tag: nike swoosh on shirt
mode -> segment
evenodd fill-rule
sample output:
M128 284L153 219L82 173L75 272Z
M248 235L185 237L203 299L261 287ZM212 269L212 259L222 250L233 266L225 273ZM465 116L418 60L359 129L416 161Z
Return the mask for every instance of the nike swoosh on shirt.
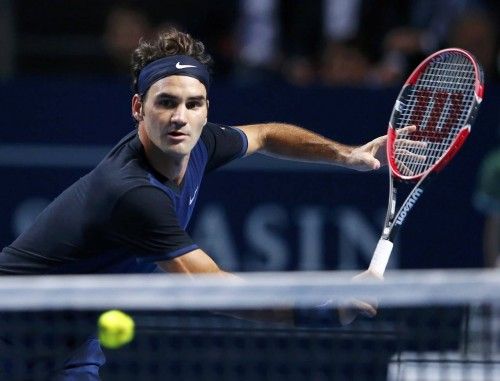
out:
M190 68L190 67L194 68L197 66L191 65L184 65L179 62L177 62L175 66L178 69Z
M194 194L192 198L190 196L189 201L189 205L191 205L195 199L196 197L196 193L197 195L198 189L199 188L198 186L195 190Z

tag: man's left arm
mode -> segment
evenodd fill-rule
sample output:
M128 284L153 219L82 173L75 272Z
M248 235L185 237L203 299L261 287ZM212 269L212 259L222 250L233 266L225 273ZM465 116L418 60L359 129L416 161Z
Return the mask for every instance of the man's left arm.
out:
M386 152L386 136L379 137L361 146L350 146L342 144L300 127L283 123L266 123L262 124L247 125L235 127L243 131L247 137L248 141L247 155L258 152L287 159L302 161L322 163L337 165L361 171L376 170L387 163Z

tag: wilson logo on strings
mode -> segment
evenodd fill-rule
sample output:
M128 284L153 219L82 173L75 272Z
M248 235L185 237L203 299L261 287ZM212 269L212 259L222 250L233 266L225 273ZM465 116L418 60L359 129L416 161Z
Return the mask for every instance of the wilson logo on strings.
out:
M414 140L428 140L432 142L441 142L448 138L453 128L457 123L462 113L463 93L451 93L440 91L432 92L426 89L417 89L414 94L416 98L416 103L412 112L410 124L418 125L418 131L412 134Z

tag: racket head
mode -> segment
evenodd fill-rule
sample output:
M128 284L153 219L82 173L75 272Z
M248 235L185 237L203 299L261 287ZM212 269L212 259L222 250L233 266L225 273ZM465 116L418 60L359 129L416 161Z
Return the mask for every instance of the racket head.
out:
M388 131L387 150L388 162L393 177L403 181L415 182L432 172L440 171L459 150L469 134L484 94L484 78L482 69L476 59L467 51L455 47L436 52L425 59L409 76L398 96L391 115ZM416 125L416 131L410 132L403 128L412 125Z

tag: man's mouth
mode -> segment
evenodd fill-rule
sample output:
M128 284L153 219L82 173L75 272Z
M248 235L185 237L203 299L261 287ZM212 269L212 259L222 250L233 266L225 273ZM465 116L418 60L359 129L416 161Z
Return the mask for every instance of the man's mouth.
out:
M173 143L178 143L182 142L188 138L189 136L188 134L178 131L171 131L167 133L168 139Z
M179 131L172 131L168 133L169 136L178 137L186 136L188 135Z

